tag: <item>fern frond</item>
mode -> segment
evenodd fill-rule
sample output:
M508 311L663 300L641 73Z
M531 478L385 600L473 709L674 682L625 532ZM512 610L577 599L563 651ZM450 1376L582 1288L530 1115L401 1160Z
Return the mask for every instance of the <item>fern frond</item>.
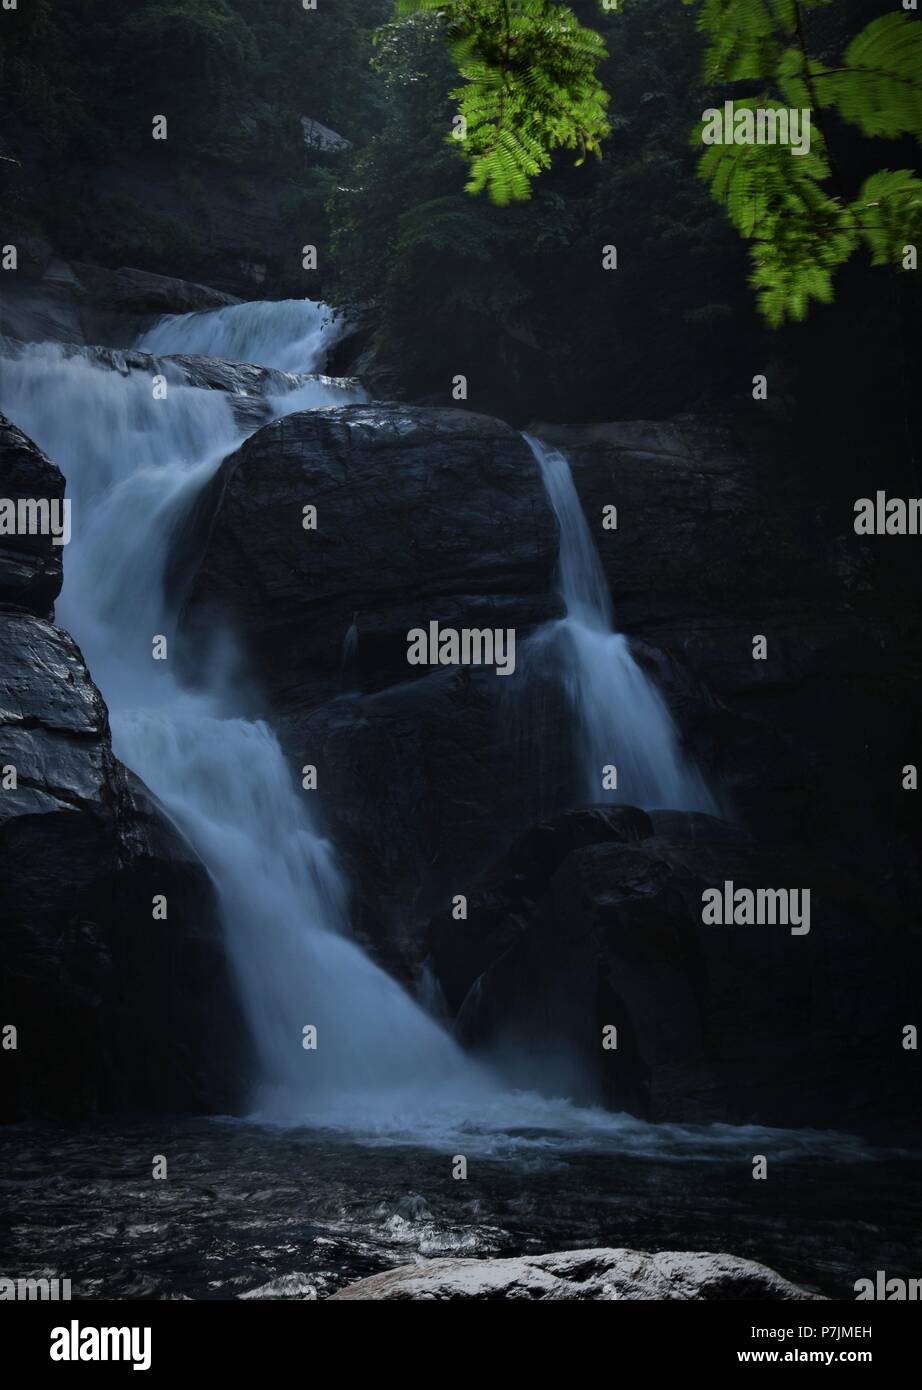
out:
M867 136L891 138L910 133L922 143L922 25L899 10L871 22L847 47L842 68L818 70L814 80L822 102L836 106L844 119L858 126Z

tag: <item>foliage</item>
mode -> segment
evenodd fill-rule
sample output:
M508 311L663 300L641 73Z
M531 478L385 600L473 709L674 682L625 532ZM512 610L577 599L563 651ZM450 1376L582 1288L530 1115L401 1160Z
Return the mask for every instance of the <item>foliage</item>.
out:
M695 109L701 56L692 15L675 0L651 0L611 19L606 36L611 53L599 70L600 80L617 85L625 115L599 157L580 168L559 159L535 186L530 200L498 207L491 199L465 197L458 142L445 138L456 110L454 65L439 14L419 13L378 30L373 70L381 91L382 125L355 153L329 204L338 281L328 290L341 301L373 304L381 358L392 364L405 391L436 395L455 371L469 369L479 408L514 415L536 400L547 414L642 412L657 414L721 392L737 363L740 335L752 329L743 278L745 263L736 238L695 176L695 154L687 141L688 109ZM602 269L602 245L617 242L625 259L617 275ZM587 0L580 18L593 16L595 0Z
M849 197L829 154L823 125L831 112L871 137L922 136L922 26L898 9L874 19L848 42L837 66L830 66L808 51L805 14L829 0L685 0L700 6L698 24L707 41L703 75L706 83L759 85L759 93L734 102L735 110L806 110L814 123L811 151L793 156L789 147L765 143L711 145L701 158L701 174L739 232L752 243L752 282L763 314L771 325L805 317L811 300L831 302L835 270L864 242L875 264L893 263L922 231L922 184L910 170L882 171ZM462 120L460 144L471 168L466 190L475 194L486 188L495 203L528 199L533 178L551 167L551 151L563 145L601 155L602 142L612 131L605 110L608 98L596 72L607 54L603 38L557 0L397 0L398 14L434 14L443 23L454 65L466 84L451 90Z
M809 112L813 126L810 152L794 156L789 147L776 144L713 144L701 155L700 172L740 233L751 242L752 277L762 311L771 325L805 318L810 301L831 302L834 273L864 242L875 265L900 264L905 244L916 244L922 234L922 183L911 170L878 170L850 197L829 150L825 121L833 112L867 136L892 138L909 135L922 143L922 26L900 10L875 18L849 42L839 63L831 68L808 51L804 13L825 0L703 0L698 24L709 40L704 73L712 81L760 83L760 95L734 102L735 110L782 109L773 93L788 107Z
M432 11L445 20L453 61L466 85L453 90L462 124L445 137L459 140L471 168L466 190L475 194L486 188L494 202L502 205L529 197L531 179L550 167L552 150L562 147L578 150L580 163L589 152L599 156L601 142L610 130L605 114L608 97L595 72L606 52L600 34L582 25L569 7L547 0L398 0L398 11L402 16Z

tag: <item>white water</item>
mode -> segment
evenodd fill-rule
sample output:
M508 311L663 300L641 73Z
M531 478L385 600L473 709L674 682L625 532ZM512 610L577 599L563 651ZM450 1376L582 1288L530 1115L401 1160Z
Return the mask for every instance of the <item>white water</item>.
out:
M320 370L315 364L326 354L338 334L339 324L334 325L332 311L324 304L306 299L248 303L190 314L165 316L138 338L136 348L155 354L200 354L301 373Z
M683 757L676 728L663 698L632 656L627 638L614 630L611 600L600 560L574 485L569 463L561 452L526 434L525 438L534 455L560 530L559 591L568 611L565 618L542 629L531 641L546 645L559 655L568 696L577 719L584 795L589 803L610 802L635 805L648 809L667 808L717 813L717 806L698 770ZM603 788L603 769L608 765L617 768L617 789Z

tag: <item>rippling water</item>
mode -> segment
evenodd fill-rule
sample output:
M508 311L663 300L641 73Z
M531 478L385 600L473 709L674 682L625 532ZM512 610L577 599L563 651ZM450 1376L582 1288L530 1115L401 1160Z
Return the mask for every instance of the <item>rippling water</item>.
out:
M565 1137L530 1129L509 1137L516 1147L478 1155L470 1145L467 1180L453 1180L450 1150L392 1142L385 1148L332 1132L284 1129L237 1121L191 1119L94 1125L68 1131L17 1125L0 1136L0 1272L13 1277L44 1273L72 1279L74 1298L178 1299L325 1297L351 1281L421 1257L508 1255L597 1246L723 1251L760 1260L801 1285L834 1297L853 1298L853 1282L880 1269L909 1278L919 1275L922 1186L918 1163L905 1155L875 1155L846 1144L814 1157L794 1146L770 1152L768 1181L751 1178L752 1132L739 1131L709 1150L675 1131L671 1150L568 1148ZM155 1154L167 1156L169 1177L155 1182L150 1174Z

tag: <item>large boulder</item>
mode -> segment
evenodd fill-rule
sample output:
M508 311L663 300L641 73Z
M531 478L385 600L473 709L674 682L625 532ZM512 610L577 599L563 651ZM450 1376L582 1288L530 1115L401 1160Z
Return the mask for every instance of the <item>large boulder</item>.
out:
M289 416L259 430L229 459L201 498L174 552L174 564L205 547L181 618L185 667L191 676L209 642L229 625L243 646L243 668L257 675L266 708L295 767L317 766L320 806L353 885L353 923L358 937L392 969L406 976L418 960L418 937L432 913L534 816L567 800L568 739L547 745L545 718L566 722L561 685L526 677L523 641L537 626L562 612L553 585L558 535L532 454L519 435L501 422L456 411L381 405L353 405ZM517 671L505 677L486 667L426 668L407 664L407 633L436 619L442 627L514 628ZM302 529L302 508L317 507L317 531ZM541 697L541 717L525 718L527 702Z
M756 847L717 822L708 836L705 817L666 818L667 837L641 812L627 808L588 809L559 817L524 838L467 896L467 921L442 913L428 934L431 963L462 1039L500 1061L511 1080L629 1111L654 1121L758 1123L768 1125L861 1128L880 1123L911 1129L918 1083L917 1054L903 1048L903 1030L915 1013L915 979L922 957L919 933L846 872L793 849ZM808 931L792 932L793 922L712 924L704 920L703 892L730 882L737 889L794 889L811 892Z
M288 416L261 429L224 463L203 503L214 512L205 550L183 613L183 630L194 650L223 623L230 623L245 648L248 669L258 672L276 711L304 709L344 687L373 690L425 673L407 662L407 632L436 620L445 626L514 628L518 640L561 609L551 584L557 553L557 531L532 455L519 434L499 421L453 410L379 405L353 405ZM303 510L317 507L317 530L303 528Z
M50 532L37 529L33 532L17 529L15 534L0 534L0 603L27 610L41 616L49 615L61 587L63 546L55 543ZM17 513L19 501L30 501L49 508L62 502L65 488L64 478L55 464L21 431L0 414L0 500L3 504L12 503Z
M35 1114L74 1115L119 1108L227 1110L241 1101L247 1039L224 955L213 891L204 868L146 791L112 755L106 708L71 637L46 620L8 609L0 610L0 974L0 1022L16 1029L16 1047L2 1050L5 1079L0 1120ZM154 895L167 898L167 920L154 920Z
M578 1250L500 1259L441 1258L400 1267L354 1283L332 1295L333 1300L405 1300L442 1301L466 1299L493 1300L581 1300L782 1301L815 1299L821 1296L794 1285L765 1265L727 1254L667 1251L654 1253L623 1248Z

